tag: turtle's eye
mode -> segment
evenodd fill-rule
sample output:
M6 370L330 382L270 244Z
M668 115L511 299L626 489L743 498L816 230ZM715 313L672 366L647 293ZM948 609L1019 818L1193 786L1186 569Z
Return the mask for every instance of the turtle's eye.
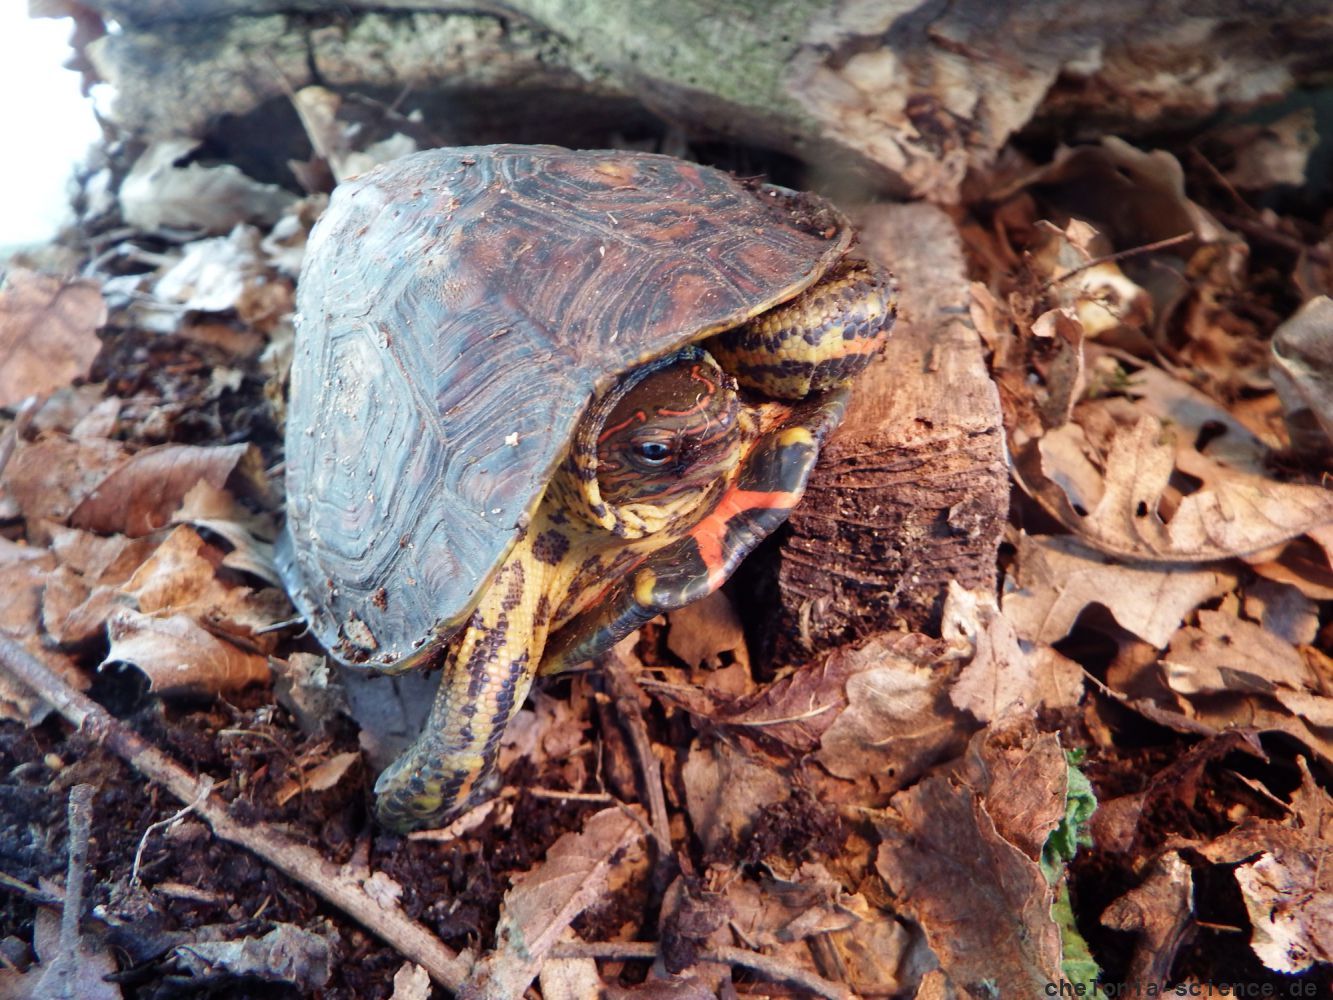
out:
M672 459L675 450L667 443L660 440L645 440L637 442L633 445L633 454L642 464L650 467L657 468L664 466Z

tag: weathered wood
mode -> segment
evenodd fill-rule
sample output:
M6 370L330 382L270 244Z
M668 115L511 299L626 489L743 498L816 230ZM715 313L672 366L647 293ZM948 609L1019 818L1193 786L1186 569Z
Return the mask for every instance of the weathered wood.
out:
M941 202L955 201L967 171L988 166L1013 133L1040 119L1065 135L1091 123L1127 135L1204 123L1221 111L1246 108L1322 78L1333 50L1333 8L1324 0L1255 0L1244 5L1173 0L1129 0L1109 7L1054 0L974 0L946 5L900 0L576 0L84 0L90 7L115 17L123 29L94 42L89 56L118 92L113 119L138 136L199 135L225 115L242 115L309 83L349 90L411 91L403 110L422 106L429 126L457 141L459 114L474 122L498 115L510 138L523 138L521 124L550 121L549 96L586 94L627 103L588 109L609 133L632 102L695 134L716 135L792 153L826 171L852 171L862 183ZM507 91L521 96L510 104L485 97Z
M861 220L866 248L894 269L903 285L901 315L884 357L859 378L847 420L826 447L803 502L794 513L779 556L778 660L801 660L818 651L904 624L915 629L934 628L947 582L954 578L967 588L994 588L997 551L1008 508L1008 480L998 394L986 371L980 341L969 319L969 285L957 233L948 215L930 205L873 206Z

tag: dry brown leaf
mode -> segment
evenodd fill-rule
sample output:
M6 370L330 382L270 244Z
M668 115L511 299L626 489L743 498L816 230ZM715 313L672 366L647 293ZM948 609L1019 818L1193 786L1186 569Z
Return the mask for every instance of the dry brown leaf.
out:
M244 650L213 635L186 616L156 617L121 608L106 623L111 646L102 665L119 662L134 664L149 678L151 689L164 696L185 694L206 695L239 690L249 684L268 681L270 671L266 657Z
M857 909L863 919L848 930L829 935L839 959L846 970L848 983L858 996L895 996L904 989L904 973L908 972L907 959L912 943L912 936L903 923L888 918L884 912L867 906L864 911Z
M116 609L128 603L128 599L115 588L106 586L88 587L80 576L62 564L49 576L42 597L42 621L45 631L59 644L67 646L88 642L101 636L107 619Z
M1053 733L1038 733L1030 718L1016 718L989 727L972 737L963 760L960 774L973 789L980 791L983 804L998 833L1034 861L1040 860L1043 848L1050 834L1065 817L1068 776L1066 760L1058 737Z
M1318 542L1323 535L1333 536L1333 530L1322 528L1308 533L1306 538L1298 539L1282 548L1276 556L1269 552L1244 560L1254 572L1268 580L1291 585L1312 601L1333 601L1333 568L1326 553L1329 546Z
M1153 310L1151 298L1145 290L1129 279L1115 262L1103 259L1113 247L1092 226L1078 218L1071 218L1063 230L1046 220L1039 220L1034 228L1038 241L1031 251L1030 262L1035 275L1046 279L1047 289L1059 308L1049 311L1032 323L1034 336L1047 336L1039 327L1054 311L1062 313L1066 321L1077 322L1080 336L1095 337L1126 324L1141 328L1150 323Z
M217 447L200 447L185 445L162 445L137 453L112 471L82 500L69 516L70 526L106 533L120 532L135 537L145 535L168 525L191 489L201 478L220 490L237 471L251 479L262 476L262 460L253 444L237 444Z
M496 936L496 948L475 964L467 987L479 998L507 998L520 996L539 971L547 952L560 940L571 921L605 895L611 868L623 860L624 851L643 837L643 820L627 809L609 808L592 816L580 832L564 834L552 846L543 861L533 869L514 877L511 889L506 893Z
M33 945L40 962L25 972L10 968L0 969L0 996L7 1000L51 1000L62 997L76 997L80 1000L120 1000L123 995L118 984L107 979L119 971L113 949L101 933L78 933L72 955L61 951L61 916L55 909L43 907L38 909L34 924Z
M1013 627L1000 612L993 595L988 592L968 592L951 580L942 614L941 635L945 640L958 640L974 647L971 660L962 670L950 691L950 697L954 705L970 713L983 723L1017 714L1023 714L1036 707L1039 699L1036 686L1038 679Z
M1183 627L1172 640L1168 653L1162 660L1162 668L1168 684L1183 695L1204 695L1225 692L1252 693L1272 693L1278 686L1294 691L1318 690L1318 681L1296 648L1268 630L1222 611L1203 610L1198 613L1198 627Z
M1137 933L1138 940L1126 982L1146 991L1152 983L1161 991L1166 985L1175 956L1193 925L1193 872L1176 851L1170 851L1155 860L1149 873L1142 883L1111 903L1101 915L1101 924L1115 930Z
M1306 971L1316 962L1333 962L1333 844L1315 838L1310 831L1294 829L1269 821L1254 820L1197 849L1212 862L1225 865L1240 863L1234 872L1252 924L1251 948L1264 964L1276 971L1292 974Z
M123 535L104 536L59 525L48 525L45 530L51 535L51 548L62 563L80 574L86 584L112 586L126 582L158 546L158 539L150 537L131 539Z
M765 876L758 881L732 879L725 887L725 897L732 914L730 921L732 927L749 947L772 951L814 935L848 930L862 921L857 911L865 908L864 900L851 896L823 865L807 863L800 866L789 880Z
M1200 604L1237 586L1237 576L1220 568L1181 566L1169 563L1135 563L1123 565L1067 536L1043 537L1020 534L1014 571L1005 579L1002 612L1025 640L1051 644L1067 635L1084 609L1093 603L1107 607L1119 625L1158 648L1164 647L1189 613Z
M890 792L913 781L935 763L962 750L971 722L949 702L949 672L893 655L883 655L876 665L853 674L844 682L847 705L823 734L814 758L835 776L872 783L880 792Z
M295 715L302 731L308 733L322 732L332 723L339 713L349 714L345 691L326 657L309 653L293 652L286 661L274 659L272 665L275 672L275 694L279 702Z
M106 323L107 309L97 283L85 280L66 281L19 268L9 268L0 292L0 407L12 407L29 396L45 394L78 378L86 377L102 345L95 331Z
M1260 621L1266 630L1295 645L1308 645L1315 641L1319 627L1319 606L1296 587L1261 579L1250 584L1245 588L1244 603L1245 612L1250 619Z
M1234 872L1252 924L1251 949L1268 968L1287 974L1307 972L1316 962L1333 962L1333 877L1329 873L1332 852L1326 843L1307 853L1284 853L1280 858L1267 852L1253 861L1241 864Z
M1068 708L1078 704L1082 698L1085 690L1085 672L1081 665L1048 645L1037 643L1026 643L1024 647L1031 647L1028 653L1029 664L1039 705L1055 710Z
M1333 492L1322 487L1283 483L1222 467L1194 451L1178 454L1174 437L1155 418L1143 417L1134 427L1118 431L1105 462L1103 496L1084 518L1075 514L1067 520L1087 542L1105 551L1130 558L1198 562L1251 553L1283 542L1315 528L1333 523ZM1167 520L1161 504L1174 468L1190 454L1189 466L1181 470L1205 480L1205 486L1183 498Z
M1188 383L1143 360L1109 348L1093 345L1088 348L1090 364L1105 364L1114 368L1116 388L1125 394L1132 406L1121 410L1126 401L1111 396L1101 402L1102 409L1118 418L1148 415L1181 432L1178 436L1178 452L1195 450L1231 470L1260 475L1267 474L1266 460L1271 448L1281 442L1261 438L1229 411Z
M183 614L239 637L260 642L266 628L288 616L289 608L284 595L274 590L253 591L247 587L226 585L216 576L219 563L224 561L220 552L205 541L190 526L182 525L175 528L121 589L136 599L140 611L155 615Z
M723 665L722 654L728 654L748 673L750 662L742 625L725 591L718 590L702 599L670 613L667 644L671 651L692 669L701 666L713 668Z
M695 831L707 851L715 851L727 845L741 842L744 834L765 807L786 800L790 794L790 780L782 775L770 762L750 756L726 741L714 741L704 748L696 740L681 771L688 811Z
M48 550L22 545L0 537L0 631L22 644L24 648L76 689L87 690L88 678L71 659L41 640L41 602L46 583L57 565L54 557ZM7 718L29 725L36 725L49 713L50 707L27 687L11 681L6 672L0 672L0 718Z
M1054 894L1038 864L999 834L977 791L941 776L932 776L893 797L894 821L880 826L883 839L875 867L895 897L895 905L921 927L941 967L960 990L967 994L1025 997L1039 997L1047 984L1061 980L1060 932L1049 914Z
M1302 783L1293 793L1291 803L1292 814L1300 828L1304 830L1312 837L1321 841L1333 843L1333 796L1316 782L1311 772L1307 759L1303 756L1296 756L1296 763L1302 776Z
M1307 302L1275 331L1271 344L1270 376L1279 395L1293 446L1299 451L1314 455L1323 455L1333 451L1333 298L1319 296Z
M179 509L172 516L173 523L188 524L207 529L227 541L233 549L223 558L223 565L236 570L249 573L276 587L283 586L274 561L273 540L278 533L272 516L252 512L238 503L231 493L215 486L206 479L200 479L186 494Z
M22 516L27 519L30 539L38 533L34 529L41 521L64 522L78 505L126 457L124 446L116 442L97 440L76 442L60 436L49 436L30 443L20 444L15 450L0 479L6 494L18 503Z
M292 798L304 792L318 792L330 789L338 784L352 766L361 760L360 752L343 752L326 759L314 766L303 771L299 779L289 779L275 794L275 800L278 806L284 805Z
M231 590L217 579L216 571L221 555L188 526L179 526L173 530L124 585L124 590L136 598L139 610L148 614L189 612L197 617L231 603Z

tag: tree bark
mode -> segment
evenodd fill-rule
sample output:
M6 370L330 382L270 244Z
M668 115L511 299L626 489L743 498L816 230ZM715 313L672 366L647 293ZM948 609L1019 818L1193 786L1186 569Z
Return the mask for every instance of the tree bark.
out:
M897 272L903 288L900 317L883 358L858 378L847 420L825 448L802 503L794 512L779 555L778 662L802 661L823 650L904 625L916 630L935 630L947 583L953 578L969 589L994 589L997 552L1008 510L1008 478L998 393L986 370L980 340L969 319L969 284L960 243L952 220L938 208L919 204L873 206L860 218L864 247Z
M493 113L487 95L517 91L534 97L506 110L511 139L520 118L541 123L550 94L583 95L624 104L586 106L610 132L634 104L696 135L714 135L785 152L872 188L943 202L956 201L967 172L988 166L1014 133L1036 122L1068 135L1090 128L1127 134L1196 126L1221 112L1247 108L1328 76L1333 48L1333 9L1323 0L1260 0L1242 5L1213 0L1129 0L1109 7L1056 0L977 0L945 5L888 0L605 0L223 0L84 0L121 26L89 48L96 69L119 91L113 118L139 136L201 135L224 116L244 115L307 84L411 94L448 136L452 117L476 108Z

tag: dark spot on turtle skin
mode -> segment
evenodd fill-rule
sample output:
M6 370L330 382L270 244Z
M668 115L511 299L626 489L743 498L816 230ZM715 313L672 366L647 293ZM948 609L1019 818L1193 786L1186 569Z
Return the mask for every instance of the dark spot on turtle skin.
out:
M473 648L464 668L469 680L466 696L465 706L474 704L487 683L490 669L494 664L505 642L509 629L508 615L502 613L498 617L494 628L486 628L478 615L474 617L471 627L478 635ZM462 710L464 706L459 706L458 711Z
M568 538L560 532L549 529L540 534L533 543L533 554L536 559L543 563L550 565L558 565L569 551L570 544Z
M525 573L521 563L513 562L509 568L509 578L505 595L501 603L502 610L506 612L512 611L522 603L524 592Z
M380 587L372 594L371 601L374 606L380 610L386 610L388 604L386 588Z

